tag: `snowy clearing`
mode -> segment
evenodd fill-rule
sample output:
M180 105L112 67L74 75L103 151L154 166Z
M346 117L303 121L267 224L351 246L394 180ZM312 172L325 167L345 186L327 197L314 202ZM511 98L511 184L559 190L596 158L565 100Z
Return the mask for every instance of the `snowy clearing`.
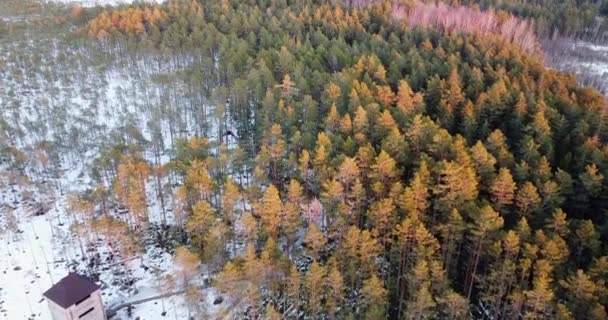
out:
M549 66L564 72L571 72L577 75L578 80L585 85L593 86L594 88L608 96L608 46L604 44L593 43L581 40L574 40L558 38L545 44L547 63Z
M152 122L162 134L163 146L158 155L160 164L168 162L169 158L167 151L173 143L169 129L162 115L152 115L145 104L159 104L163 97L147 73L133 75L123 66L110 66L102 62L94 63L76 49L69 54L79 54L70 68L57 68L64 53L56 48L57 39L46 37L44 46L39 42L25 40L3 43L0 50L8 62L5 71L0 73L0 83L8 93L0 98L0 119L7 121L24 133L14 144L30 153L35 145L41 141L54 141L64 135L62 127L72 131L92 126L100 130L82 130L87 133L76 138L81 147L78 156L64 154L52 160L58 171L32 168L32 163L24 164L21 169L9 168L5 159L0 158L0 263L0 319L13 320L29 319L51 320L50 313L43 293L72 270L96 279L102 288L102 298L106 309L125 303L160 295L159 280L166 275L176 276L179 272L174 264L171 250L158 245L156 240L163 231L159 227L162 209L151 185L148 189L150 228L144 232L141 248L132 258L122 259L108 243L107 239L85 232L81 246L71 227L73 221L68 210L68 195L72 192L81 192L91 187L91 164L99 155L100 146L106 143L108 135L115 130L129 126L148 139L152 138L150 127ZM185 294L135 305L130 311L126 308L120 309L112 319L159 319L165 309L165 319L186 319L189 312ZM226 302L213 304L219 294L213 287L202 291L201 309L217 318L226 312ZM7 69L18 68L33 56L24 53L35 52L37 46L45 47L43 69L36 67L24 72L25 77L16 77ZM74 1L61 0L52 2L77 3L88 6L136 2L108 0ZM178 135L190 134L193 120L188 119L183 126L189 127ZM111 208L110 213L115 216L125 213L118 208ZM40 215L35 215L42 204L49 210ZM61 114L66 123L57 122L53 115ZM16 17L9 15L0 18L11 22ZM5 229L6 225L13 225L12 231ZM45 74L53 75L52 79L45 78ZM170 69L155 72L170 73ZM181 290L179 282L174 292ZM10 58L9 51L17 55Z
M87 257L83 259L79 246L74 240L69 228L69 214L64 210L67 206L66 192L56 184L47 189L48 195L34 192L37 199L57 197L51 209L44 215L32 216L31 201L26 199L21 195L31 192L32 185L14 186L0 191L2 221L14 216L18 222L18 231L14 233L6 232L0 236L2 243L0 266L0 319L32 319L51 320L50 314L43 293L71 270L97 278L102 287L102 298L107 309L120 304L160 295L158 279L167 274L175 275L179 274L172 261L172 256L163 249L153 245L147 246L140 255L126 261L112 259L112 250L97 239L88 239L85 253ZM112 319L127 319L139 317L143 319L159 319L164 308L168 319L183 319L187 317L188 311L184 295L180 294L168 298L160 299L136 305L130 311L125 308L121 309ZM212 304L219 295L215 289L210 288L203 291L205 301L201 303L207 313L216 315L225 312L225 302L216 305ZM62 186L79 185L80 168L76 167L67 171L61 182ZM134 281L132 286L125 285L124 279L130 279Z

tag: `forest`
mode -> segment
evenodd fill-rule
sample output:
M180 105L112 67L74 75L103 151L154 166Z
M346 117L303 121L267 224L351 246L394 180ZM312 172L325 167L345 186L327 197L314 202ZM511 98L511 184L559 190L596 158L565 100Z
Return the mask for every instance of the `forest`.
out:
M584 33L597 24L605 32L607 27L605 19L608 17L608 2L604 0L508 0L466 0L460 1L456 0L456 3L469 4L478 4L482 9L494 8L499 10L503 10L522 17L530 18L536 21L537 29L540 33L549 34L556 32L570 34Z
M0 96L0 149L2 181L15 190L37 181L56 181L67 166L82 168L81 189L66 195L71 235L82 248L98 239L126 258L145 252L151 233L178 265L175 277L184 285L190 319L216 318L202 306L199 276L227 297L232 319L608 319L608 100L592 88L581 86L574 75L546 67L539 38L544 32L579 32L608 15L608 1L446 1L445 5L410 1L230 0L169 0L161 4L138 3L115 7L70 7L48 4L42 7L7 1L40 20L33 26L3 19L0 25L4 92ZM19 235L16 217L5 215L1 229L9 236ZM25 34L42 39L43 47L16 38ZM73 85L84 98L60 92ZM19 56L25 47L34 52L26 58ZM46 41L45 28L58 34ZM105 102L103 90L112 91L111 99ZM20 96L35 96L27 104Z

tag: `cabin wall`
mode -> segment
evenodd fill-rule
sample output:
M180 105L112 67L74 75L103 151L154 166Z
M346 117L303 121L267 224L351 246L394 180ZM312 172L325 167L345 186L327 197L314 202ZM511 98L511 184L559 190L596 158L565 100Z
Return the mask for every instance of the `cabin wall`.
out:
M55 320L72 320L71 315L68 310L64 309L60 306L51 300L50 299L46 299L48 304L52 319Z
M52 301L47 299L49 304L49 308L52 314L53 320L106 320L104 307L101 298L100 289L92 293L89 298L77 304L73 305L66 309L63 308ZM92 308L94 309L87 313Z

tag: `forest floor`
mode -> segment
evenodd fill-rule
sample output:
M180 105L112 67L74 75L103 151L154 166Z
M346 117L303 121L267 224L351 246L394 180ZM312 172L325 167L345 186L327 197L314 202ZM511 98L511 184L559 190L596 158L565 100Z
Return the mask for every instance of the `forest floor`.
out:
M605 95L608 95L608 43L596 43L587 41L568 38L558 38L558 39L547 41L543 44L546 52L546 62L548 66L561 71L574 73L583 84L592 86Z
M66 171L60 181L47 180L55 196L41 192L34 184L15 185L0 191L0 198L3 205L3 213L10 211L18 223L18 232L6 233L1 236L2 246L0 253L0 319L14 320L21 319L51 319L43 293L70 271L75 271L98 279L102 287L102 298L107 308L126 302L143 299L161 294L158 281L166 274L177 275L178 273L172 261L172 256L164 249L154 242L156 229L151 227L146 244L141 254L125 261L113 256L110 249L99 239L85 239L86 253L84 260L79 245L69 230L69 215L66 211L68 189L83 185L80 171L82 167L76 166L72 169ZM184 295L180 294L165 299L152 301L136 305L130 310L126 308L121 309L112 319L159 319L165 309L167 319L187 319L188 309ZM219 314L225 306L225 302L217 305L212 304L219 295L214 288L203 290L204 301L203 305L209 314ZM36 201L44 201L51 204L51 209L44 215L33 215L32 204ZM160 212L151 212L151 226L160 222ZM31 193L33 200L26 199L21 195Z
M161 294L159 279L168 274L176 276L179 272L174 264L170 246L159 244L161 209L153 188L149 187L148 204L150 224L142 236L142 249L136 256L122 261L106 242L89 233L83 238L83 249L70 229L71 224L67 198L70 193L82 191L90 187L92 181L89 177L92 161L97 157L102 137L113 129L124 127L126 123L134 123L146 138L151 138L146 126L150 117L136 107L150 92L143 92L139 86L143 80L130 78L127 71L102 68L96 73L89 70L79 71L77 66L73 68L53 67L53 61L47 61L45 68L62 80L42 81L44 72L38 69L27 72L31 77L24 80L8 73L0 72L0 82L12 94L0 96L0 105L12 105L9 98L16 102L9 117L7 108L0 113L5 120L15 124L13 116L33 125L24 129L24 136L18 142L17 148L30 151L37 140L53 141L56 125L47 117L61 114L69 127L79 128L90 122L102 128L99 134L85 130L78 140L85 141L79 155L64 155L59 160L60 174L42 173L29 162L24 172L12 172L0 157L0 255L0 320L42 319L47 320L51 318L43 293L72 270L95 278L102 287L102 298L107 309L125 302L143 299ZM147 302L119 310L112 319L186 319L189 312L185 294ZM202 306L211 318L220 318L227 308L227 301L213 305L219 294L213 287L203 290ZM51 97L61 102L57 105L69 106L69 113L50 111L39 102ZM14 45L25 46L17 49L22 52L33 52L33 44L26 41L0 44L0 53ZM78 2L88 5L129 2L118 0L49 0L64 3ZM159 160L165 164L169 158L164 151ZM11 21L14 17L0 14L0 18ZM22 63L28 60L20 55L15 62ZM3 227L14 222L13 232ZM36 134L30 128L46 128ZM120 215L120 211L112 207L111 214ZM41 206L46 208L41 215L36 215ZM38 80L45 84L40 87L35 84ZM165 133L166 147L170 144Z

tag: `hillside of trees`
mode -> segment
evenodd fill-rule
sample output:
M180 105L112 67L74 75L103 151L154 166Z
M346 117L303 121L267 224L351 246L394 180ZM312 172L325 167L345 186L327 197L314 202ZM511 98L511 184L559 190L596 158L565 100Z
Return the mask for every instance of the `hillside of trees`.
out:
M73 199L74 211L87 211L83 224L111 238L113 234L126 235L125 250L134 248L148 224L151 198L156 197L181 264L191 277L201 262L213 285L228 296L240 319L608 319L608 103L603 95L579 85L574 76L546 68L528 24L505 12L478 15L502 22L482 30L463 21L471 8L449 17L449 24L436 23L438 12L426 16L408 1L230 0L169 0L164 4L60 11L61 26L79 54L95 56L152 79L140 113L150 117L145 130L125 124L120 130L73 133L73 144L79 146L92 135L106 136L90 167L93 189ZM605 5L605 1L477 1L483 10L491 6L525 17L533 17L541 31L553 28L567 15L566 30L578 30ZM15 144L23 134L16 125L1 125L0 143ZM125 210L125 215L112 216L106 208L116 206ZM54 147L60 150L71 148L68 141ZM14 162L19 152L6 152Z
M429 28L446 33L474 33L481 36L492 37L513 43L530 54L539 54L541 49L532 22L518 18L503 11L481 11L476 8L461 6L451 6L441 2L432 4L417 3L411 6L396 6L392 9L394 18L406 21L410 28L418 27L423 28Z
M509 12L521 17L534 19L538 32L545 35L550 35L555 32L565 34L580 33L598 24L597 19L602 19L598 25L605 31L608 26L605 20L608 16L608 1L604 0L533 0L535 1L523 0L456 0L451 3L472 4L477 4L483 9L492 8Z

